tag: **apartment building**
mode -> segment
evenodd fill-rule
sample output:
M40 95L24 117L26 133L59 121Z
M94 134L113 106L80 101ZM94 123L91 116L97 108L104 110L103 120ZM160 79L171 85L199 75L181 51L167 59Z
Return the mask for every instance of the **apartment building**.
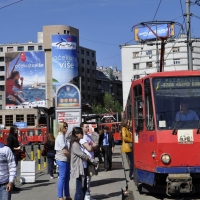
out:
M123 95L123 108L125 108L128 96L130 89L131 83L133 80L158 71L159 65L160 51L161 45L155 45L155 42L144 44L121 45L122 69L122 73ZM169 40L165 46L164 61L164 71L188 70L187 46L186 39L187 39L185 35L180 35L180 38L172 40L174 41L170 42ZM192 44L193 68L193 70L200 70L200 42L194 40Z

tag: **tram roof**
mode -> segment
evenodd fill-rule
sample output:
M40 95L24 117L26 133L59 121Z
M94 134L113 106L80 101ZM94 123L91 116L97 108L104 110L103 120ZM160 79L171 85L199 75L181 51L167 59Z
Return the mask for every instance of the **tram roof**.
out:
M148 78L159 77L171 77L175 76L173 77L180 76L200 76L200 70L180 70L178 71L170 71L160 72L152 73L143 77L139 78L140 79L146 79L148 76ZM136 80L138 80L137 78Z

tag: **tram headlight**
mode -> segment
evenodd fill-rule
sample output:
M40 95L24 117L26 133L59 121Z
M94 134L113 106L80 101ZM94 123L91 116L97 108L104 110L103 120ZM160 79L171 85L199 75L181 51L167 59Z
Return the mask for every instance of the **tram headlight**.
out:
M171 161L171 159L169 155L167 154L163 154L161 157L161 162L162 160L163 164L169 164Z

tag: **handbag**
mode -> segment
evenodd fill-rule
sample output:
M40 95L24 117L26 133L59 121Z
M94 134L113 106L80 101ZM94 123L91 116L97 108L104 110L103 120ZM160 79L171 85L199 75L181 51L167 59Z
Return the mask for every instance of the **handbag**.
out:
M16 154L18 157L18 161L20 161L24 159L25 157L26 159L26 153L24 151L20 150L19 151L18 150Z
M98 175L98 167L95 167L92 163L88 162L87 163L87 169L86 174L87 176L91 176Z
M47 155L47 147L44 146L41 152L41 155L44 157L48 156Z

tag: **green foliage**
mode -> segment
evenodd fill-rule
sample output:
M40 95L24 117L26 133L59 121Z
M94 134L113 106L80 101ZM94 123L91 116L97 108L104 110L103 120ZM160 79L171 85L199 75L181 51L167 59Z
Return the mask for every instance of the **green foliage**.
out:
M92 105L93 113L98 114L100 114L112 111L114 112L118 112L120 114L123 109L122 105L119 105L121 104L117 101L114 101L113 96L110 94L106 92L103 98L103 105L99 104L94 104Z

